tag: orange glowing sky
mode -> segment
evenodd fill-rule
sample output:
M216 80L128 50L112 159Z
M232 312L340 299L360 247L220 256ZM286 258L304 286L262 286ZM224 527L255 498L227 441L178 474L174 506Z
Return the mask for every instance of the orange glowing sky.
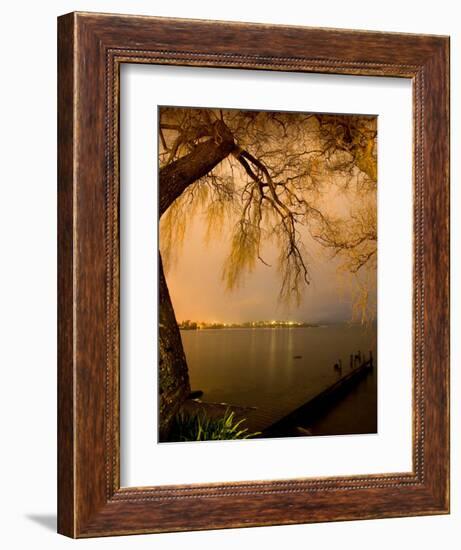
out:
M312 281L310 285L306 286L300 306L279 303L280 279L275 260L278 252L274 246L266 245L262 251L265 260L271 267L257 261L254 271L245 275L242 285L233 291L227 291L221 277L222 269L230 244L226 238L214 239L207 243L205 237L206 225L202 215L198 214L186 230L184 242L166 273L170 294L178 321L188 320L210 322L238 322L273 319L312 322L333 322L350 321L352 317L352 289L355 288L354 275L337 272L338 262L329 258L324 249L318 244L304 230L304 238L309 254L309 265Z
M358 286L357 276L345 271L339 273L340 259L332 258L328 251L312 238L306 228L298 227L308 253L307 260L311 282L304 290L300 305L280 303L279 294L281 282L276 260L280 251L271 243L262 243L261 255L270 266L257 261L252 272L246 273L240 286L229 292L222 278L223 265L230 250L233 226L239 218L228 220L219 237L211 238L208 242L205 237L207 224L204 211L197 210L188 222L183 242L174 245L174 260L165 265L165 273L177 321L190 320L200 322L241 322L261 320L288 320L321 323L351 321L353 317L353 302L357 297ZM327 185L320 199L319 209L327 215L346 217L358 204L350 201L361 200L359 195L351 198L339 185ZM360 271L359 280L366 283L371 295L376 296L376 271ZM330 173L325 179L330 182L336 176ZM160 224L160 250L162 250L162 233Z

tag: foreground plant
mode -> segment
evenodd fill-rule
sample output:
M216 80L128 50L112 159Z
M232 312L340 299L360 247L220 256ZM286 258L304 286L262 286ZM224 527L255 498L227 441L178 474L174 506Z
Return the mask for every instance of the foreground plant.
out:
M174 419L169 438L170 441L201 441L246 439L254 437L260 434L260 432L249 433L247 428L243 428L242 425L247 419L236 420L234 411L226 410L223 417L211 417L202 412L193 414L182 412L178 413Z

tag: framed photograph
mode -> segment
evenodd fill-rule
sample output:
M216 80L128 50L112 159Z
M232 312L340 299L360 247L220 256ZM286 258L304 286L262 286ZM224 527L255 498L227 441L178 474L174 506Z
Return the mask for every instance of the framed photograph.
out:
M83 537L449 513L449 37L71 12L58 19L58 272L58 531L66 536Z

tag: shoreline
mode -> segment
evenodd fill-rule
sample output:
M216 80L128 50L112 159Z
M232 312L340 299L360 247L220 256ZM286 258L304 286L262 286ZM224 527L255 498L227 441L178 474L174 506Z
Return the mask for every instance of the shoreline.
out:
M363 324L359 322L352 322L346 321L346 322L318 324L275 324L248 326L250 325L226 324L222 324L216 323L216 325L186 327L178 325L179 330L184 332L195 331L222 330L257 330L292 329L315 328L351 327L356 327L358 326L366 328L377 325L375 320L369 323Z
M318 436L338 434L318 434L312 431L311 424L327 413L332 411L350 391L359 385L376 367L372 358L352 369L315 395L309 398L297 408L280 417L275 418L257 406L243 406L230 403L220 403L204 401L200 398L189 398L182 405L179 411L191 416L203 414L211 418L218 418L223 416L228 412L233 412L237 420L243 420L242 428L246 428L249 433L259 432L254 439L269 438ZM374 433L367 430L358 429L347 433L353 434L366 433Z

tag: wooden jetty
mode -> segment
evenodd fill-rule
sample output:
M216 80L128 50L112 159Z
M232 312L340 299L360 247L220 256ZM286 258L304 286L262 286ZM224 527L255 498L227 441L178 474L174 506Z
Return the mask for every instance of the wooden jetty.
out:
M316 419L333 405L372 370L373 366L373 358L370 353L370 358L356 367L351 366L349 371L324 390L296 409L271 425L263 429L261 437L278 437L285 436L292 431L294 435L309 435L308 430L300 429L299 426L308 426L310 422ZM308 433L300 433L305 430Z

